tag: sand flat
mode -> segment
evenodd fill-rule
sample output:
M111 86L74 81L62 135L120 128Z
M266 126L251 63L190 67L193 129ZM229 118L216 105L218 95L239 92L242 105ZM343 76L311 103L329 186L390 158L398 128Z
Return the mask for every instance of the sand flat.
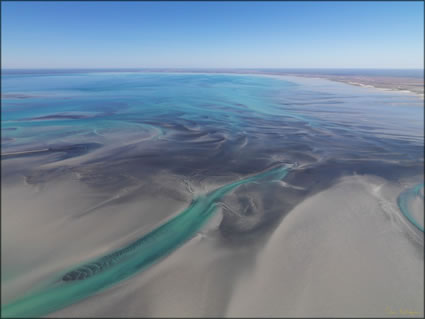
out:
M255 269L239 281L226 315L233 316L295 316L299 317L330 316L346 317L355 316L389 316L387 309L408 309L421 312L423 308L423 234L411 234L412 229L408 227L395 210L391 210L380 202L379 197L371 195L373 188L379 187L380 181L363 177L346 177L342 182L306 200L296 207L283 221L271 237L263 252L259 254ZM390 198L383 200L391 202L390 207L396 207ZM416 241L411 237L419 235L420 239Z

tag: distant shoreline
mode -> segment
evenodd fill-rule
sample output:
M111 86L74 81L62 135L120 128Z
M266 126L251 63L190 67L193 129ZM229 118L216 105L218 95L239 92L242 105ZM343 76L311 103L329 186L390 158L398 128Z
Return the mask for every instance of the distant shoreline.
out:
M361 76L355 75L346 75L342 76L336 75L314 74L278 74L281 75L286 75L311 78L320 78L356 86L376 89L394 92L407 93L411 93L416 95L423 99L424 99L424 80L410 77L389 77L365 75Z
M109 72L134 72L147 73L151 72L166 73L189 73L224 74L258 75L281 76L289 76L309 78L319 78L361 87L370 88L394 92L407 93L411 93L424 99L424 81L423 70L419 69L408 69L404 70L392 69L244 69L240 68L236 69L220 68L209 69L193 68L124 68L85 69L2 69L2 75L25 75L43 74L47 75L51 74L72 73ZM2 98L12 97L2 93ZM17 94L16 98L24 98Z

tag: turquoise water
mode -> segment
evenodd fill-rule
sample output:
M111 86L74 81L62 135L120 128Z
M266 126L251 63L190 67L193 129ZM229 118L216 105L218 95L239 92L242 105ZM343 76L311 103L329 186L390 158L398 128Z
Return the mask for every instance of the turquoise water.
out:
M184 120L190 121L194 118L210 124L220 122L231 130L240 130L243 123L239 115L239 111L255 113L258 117L278 113L298 119L302 116L278 109L276 104L263 98L265 94L269 95L283 86L290 88L293 84L266 78L227 76L204 76L147 74L96 74L10 77L4 77L3 86L5 92L26 92L30 97L18 100L20 105L16 105L16 100L5 99L3 113L3 129L15 128L15 131L4 131L4 138L14 138L15 145L33 140L47 134L47 129L52 126L55 130L54 134L63 137L76 134L85 135L97 131L106 130L118 125L121 128L137 129L134 119L155 121L162 117L176 116ZM57 118L66 115L80 118L71 120ZM50 119L42 118L50 115Z
M416 198L421 198L423 201L424 197L420 192L424 187L424 183L421 183L405 191L400 194L397 200L398 205L401 211L408 220L416 227L423 232L424 232L424 227L417 221L409 208L409 202Z
M415 115L418 111L411 108L391 108L391 112L382 115L381 109L387 103L384 96L356 90L351 91L346 89L337 95L328 92L328 88L319 85L310 87L289 81L268 77L229 75L141 73L96 73L27 75L3 74L2 82L3 94L23 94L23 98L3 97L2 120L3 149L34 147L41 144L45 146L54 142L58 137L62 140L78 135L82 138L91 137L97 132L118 130L123 131L145 130L147 125L158 127L168 119L179 119L183 125L217 125L233 134L244 132L250 123L249 118L255 118L259 121L266 121L273 117L283 120L287 123L304 124L311 127L331 128L336 124L342 129L351 131L366 122L362 115L365 110L369 112L367 124L376 128L388 127L400 133L404 128L399 121L410 121L410 126L416 128L416 135L423 124ZM415 104L421 103L399 97L388 96L396 102ZM340 113L336 119L334 111L337 105ZM316 113L320 105L320 114Z

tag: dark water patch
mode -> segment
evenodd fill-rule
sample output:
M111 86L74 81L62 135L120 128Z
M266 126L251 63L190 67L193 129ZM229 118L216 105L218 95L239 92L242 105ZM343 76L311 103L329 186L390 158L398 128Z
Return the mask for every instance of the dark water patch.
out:
M72 168L61 166L62 167L58 167L47 169L37 169L28 173L25 177L25 180L27 184L34 185L47 183L54 180L62 177L68 175L72 174Z
M64 145L54 146L50 146L45 149L23 151L6 153L1 155L1 160L7 160L16 158L29 157L57 153L58 155L55 160L57 161L79 156L86 154L102 146L102 144L96 143L83 143L81 144Z
M49 120L53 120L60 119L58 120L69 119L86 119L91 117L95 117L93 115L77 114L53 114L51 115L42 116L38 117L35 117L23 119L25 121L30 121Z
M303 200L306 195L306 191L287 187L283 187L275 185L269 185L261 187L257 185L250 185L239 189L225 199L223 207L223 218L220 224L219 229L222 238L227 244L244 245L248 245L256 242L269 235L276 226L280 225L279 221L283 219L297 204Z

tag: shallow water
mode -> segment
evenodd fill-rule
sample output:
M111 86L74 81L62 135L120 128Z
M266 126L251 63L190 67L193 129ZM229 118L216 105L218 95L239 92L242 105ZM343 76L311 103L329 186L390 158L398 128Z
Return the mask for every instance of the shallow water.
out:
M7 292L3 286L2 313L9 315L43 315L71 304L130 276L161 259L199 232L218 204L222 205L223 218L215 232L229 245L251 245L252 241L264 241L293 208L308 197L333 185L343 176L374 175L400 188L400 197L394 196L393 201L399 205L399 214L417 228L405 228L406 233L424 231L413 216L409 189L423 183L424 163L423 101L413 95L376 91L323 80L291 77L274 77L226 74L191 74L115 72L2 74L2 193L13 187L25 194L27 188L41 188L33 197L21 197L30 206L38 199L46 211L13 211L16 204L12 199L3 197L2 212L5 217L2 227L31 234L32 230L20 222L10 223L13 214L39 219L40 225L57 223L64 234L56 235L57 246L73 251L78 260L33 277L37 289L30 293L32 284L12 284L27 276L57 264L60 255L51 254L52 247L39 247L23 257L16 258L22 248L9 234L2 238L2 277L8 280ZM87 188L87 198L74 207L70 195L60 199L67 211L62 213L55 198L42 190L62 180L73 180ZM131 222L117 224L115 232L101 231L95 227L97 221L111 226L114 212ZM84 252L69 241L66 232L79 234L79 241L88 242ZM151 212L142 209L129 217L130 206L147 202L152 200ZM99 241L110 247L102 253L96 253ZM169 206L161 207L159 196L170 199ZM38 260L37 269L21 266ZM83 227L95 229L90 235L84 233ZM419 189L415 200L424 202ZM173 209L171 199L182 204ZM155 239L147 244L147 239L155 233ZM48 257L37 260L36 253ZM258 186L251 191L249 184Z
M423 196L424 183L421 183L401 193L398 199L398 205L401 211L406 217L410 222L423 232L424 232L423 209L424 209L423 204L424 194ZM410 207L412 204L410 203L415 200L422 200L422 207L418 208L416 212L413 212L414 208Z

